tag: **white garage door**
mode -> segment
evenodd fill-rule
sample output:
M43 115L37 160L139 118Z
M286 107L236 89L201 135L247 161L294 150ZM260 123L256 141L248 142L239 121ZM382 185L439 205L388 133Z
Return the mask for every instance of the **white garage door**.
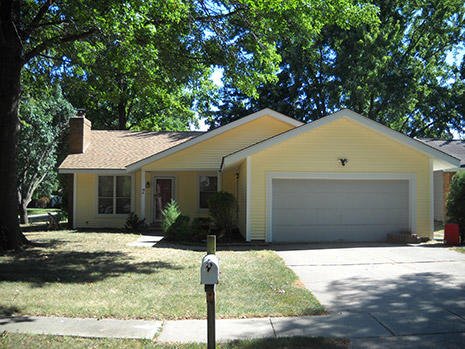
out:
M407 180L332 180L310 179L272 179L272 241L385 241L387 233L409 231L409 188Z

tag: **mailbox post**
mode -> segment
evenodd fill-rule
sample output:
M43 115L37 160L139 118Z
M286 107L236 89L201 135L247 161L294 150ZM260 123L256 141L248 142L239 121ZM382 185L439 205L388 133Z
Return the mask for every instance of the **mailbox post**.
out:
M219 280L219 262L217 256L215 255L216 251L216 235L207 235L207 255L203 257L201 265L200 274L201 284L205 285L207 308L207 319L208 349L213 349L216 347L215 322L215 288Z

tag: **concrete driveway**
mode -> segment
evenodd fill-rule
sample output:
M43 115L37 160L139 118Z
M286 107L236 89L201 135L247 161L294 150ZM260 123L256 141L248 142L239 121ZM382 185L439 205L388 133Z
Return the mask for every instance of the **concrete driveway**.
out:
M325 244L279 246L275 249L285 262L299 277L304 284L330 312L349 312L366 313L383 326L394 336L419 335L446 333L465 333L465 255L442 247L375 245Z

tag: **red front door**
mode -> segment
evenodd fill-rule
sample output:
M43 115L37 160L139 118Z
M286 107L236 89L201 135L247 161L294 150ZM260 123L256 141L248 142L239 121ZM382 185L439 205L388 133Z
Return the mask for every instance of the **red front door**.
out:
M155 178L155 221L161 221L162 215L162 211L171 200L174 199L173 191L174 185L174 178Z

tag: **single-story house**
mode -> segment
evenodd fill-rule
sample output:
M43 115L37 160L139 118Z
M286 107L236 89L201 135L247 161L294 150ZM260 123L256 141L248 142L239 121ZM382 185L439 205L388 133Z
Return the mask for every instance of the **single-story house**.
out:
M461 160L460 161L459 167L440 170L434 172L434 220L445 223L447 215L446 208L447 197L449 192L451 180L454 174L460 171L465 171L465 140L449 140L427 139L419 139L423 142L437 149L447 153Z
M161 220L161 210L172 198L177 201L182 212L192 218L208 215L207 200L212 193L219 190L231 192L238 200L238 226L246 240L287 241L384 241L387 233L409 232L428 237L432 237L434 218L434 172L460 167L459 159L425 143L400 133L347 109L306 124L269 109L265 109L208 132L144 132L91 130L91 122L83 117L73 118L70 123L70 153L59 167L59 173L72 175L72 223L75 228L122 227L131 211L148 222L156 224Z

